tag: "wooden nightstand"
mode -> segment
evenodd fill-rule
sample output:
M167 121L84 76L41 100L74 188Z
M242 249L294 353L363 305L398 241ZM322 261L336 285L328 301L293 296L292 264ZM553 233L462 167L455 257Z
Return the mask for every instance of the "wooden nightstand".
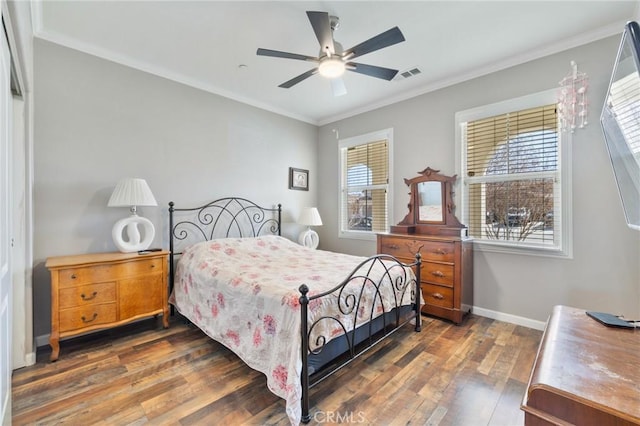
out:
M143 318L162 314L163 328L169 328L167 273L167 259L168 251L159 251L146 254L130 253L102 253L68 256L52 257L47 259L46 266L51 271L51 328L50 343L52 350L51 361L57 360L59 353L59 340L68 337L91 331L109 328L121 325Z

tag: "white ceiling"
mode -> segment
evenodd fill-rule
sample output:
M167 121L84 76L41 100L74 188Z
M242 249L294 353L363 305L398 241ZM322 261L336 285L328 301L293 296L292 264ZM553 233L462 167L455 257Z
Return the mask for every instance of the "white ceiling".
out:
M34 33L38 37L211 92L308 122L320 125L491 72L621 32L625 22L638 16L638 1L332 1L140 1L64 1L48 0L34 3ZM278 85L312 68L314 64L303 61L257 56L258 47L313 56L318 56L319 45L306 15L307 10L326 11L341 18L334 37L347 49L397 25L407 41L357 58L357 62L405 71L417 67L423 72L412 78L387 81L349 72L344 75L347 95L333 97L329 81L317 74L287 90Z

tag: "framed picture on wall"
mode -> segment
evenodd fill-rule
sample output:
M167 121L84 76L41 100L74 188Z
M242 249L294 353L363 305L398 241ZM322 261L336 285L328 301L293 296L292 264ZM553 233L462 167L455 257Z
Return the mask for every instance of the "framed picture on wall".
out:
M290 167L289 170L289 189L299 190L303 190L308 191L309 187L309 171L307 170Z

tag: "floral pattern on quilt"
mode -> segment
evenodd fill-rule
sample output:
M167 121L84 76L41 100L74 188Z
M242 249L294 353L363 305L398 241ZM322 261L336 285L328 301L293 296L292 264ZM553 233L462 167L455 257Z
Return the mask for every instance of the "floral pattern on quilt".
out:
M254 238L232 238L198 243L185 250L178 262L172 302L180 312L212 338L228 347L249 366L265 374L269 390L286 401L287 414L292 424L299 424L301 417L301 355L299 286L304 283L310 288L309 296L331 290L344 280L366 258L306 248L279 236L265 236ZM323 298L312 301L309 306L309 323L323 315L338 317L348 330L368 320L394 308L398 303L393 299L403 297L402 304L411 304L411 291L399 296L392 291L383 292L382 298L377 296L370 282L355 316L341 314L335 298ZM318 332L330 339L343 334L343 329L334 321L319 322ZM365 279L355 279L344 290L359 295ZM413 278L413 272L409 270L408 277Z

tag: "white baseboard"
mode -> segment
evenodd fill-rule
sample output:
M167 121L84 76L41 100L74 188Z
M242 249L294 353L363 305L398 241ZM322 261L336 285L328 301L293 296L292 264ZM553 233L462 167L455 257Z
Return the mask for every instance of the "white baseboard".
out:
M36 353L34 352L30 352L32 353L27 353L25 357L26 366L30 366L35 364L36 362Z
M531 319L514 315L491 310L475 306L473 306L472 311L473 314L493 319L518 325L538 330L543 330L546 324L545 322Z

